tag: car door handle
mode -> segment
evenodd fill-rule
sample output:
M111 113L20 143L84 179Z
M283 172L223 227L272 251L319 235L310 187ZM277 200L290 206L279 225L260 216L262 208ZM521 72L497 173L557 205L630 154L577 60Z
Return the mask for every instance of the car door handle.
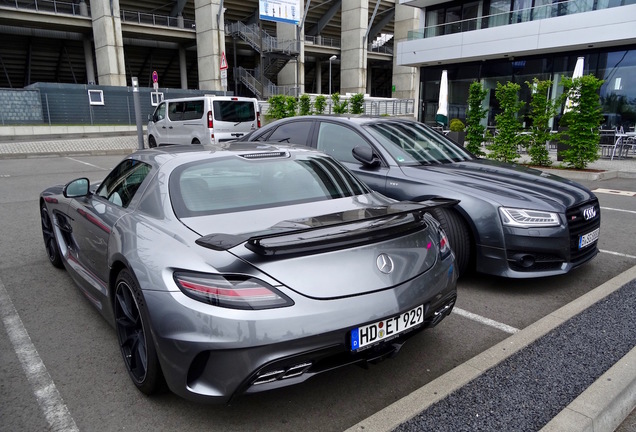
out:
M166 127L164 126L161 127L164 129L166 129Z
M172 129L174 128L171 126L167 128Z

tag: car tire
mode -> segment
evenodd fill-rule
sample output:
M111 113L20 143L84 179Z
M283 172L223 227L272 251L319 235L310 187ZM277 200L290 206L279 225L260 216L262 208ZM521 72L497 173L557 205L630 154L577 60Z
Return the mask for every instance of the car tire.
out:
M123 360L129 375L134 384L142 393L149 395L160 392L163 388L164 381L149 325L149 319L142 292L131 273L125 268L118 275L115 287L114 304L114 311L117 335Z
M195 137L192 141L192 144L196 145L200 145L202 143L196 138Z
M157 144L155 139L154 136L150 135L148 138L148 142L149 148L153 148L157 147Z
M456 211L445 208L432 209L431 213L435 219L439 222L441 227L448 237L450 244L455 256L457 269L460 276L469 272L471 268L472 249L470 233L467 225L460 215Z
M54 232L53 223L47 208L43 203L41 209L41 220L43 239L49 260L52 265L57 268L64 268L60 250Z

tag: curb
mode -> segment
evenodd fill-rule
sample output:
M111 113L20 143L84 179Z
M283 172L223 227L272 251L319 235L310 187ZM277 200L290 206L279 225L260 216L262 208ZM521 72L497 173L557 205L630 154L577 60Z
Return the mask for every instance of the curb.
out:
M392 430L468 383L486 371L551 331L571 318L636 278L636 265L591 291L548 315L415 391L349 428L344 432L387 432ZM634 348L569 405L541 430L546 432L563 431L572 431L609 432L614 431L636 406L636 348Z

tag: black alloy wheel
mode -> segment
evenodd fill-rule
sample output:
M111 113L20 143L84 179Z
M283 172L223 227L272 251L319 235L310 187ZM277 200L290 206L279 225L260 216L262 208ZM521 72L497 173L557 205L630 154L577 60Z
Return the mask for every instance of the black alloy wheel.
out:
M122 270L118 275L114 299L115 305L114 309L118 339L123 359L128 372L133 382L140 391L149 395L158 391L161 386L162 376L155 349L150 334L147 316L144 306L142 294L131 274L126 270Z
M64 268L60 251L55 237L53 224L47 208L42 204L41 211L41 222L43 238L46 250L49 260L54 267L59 268Z

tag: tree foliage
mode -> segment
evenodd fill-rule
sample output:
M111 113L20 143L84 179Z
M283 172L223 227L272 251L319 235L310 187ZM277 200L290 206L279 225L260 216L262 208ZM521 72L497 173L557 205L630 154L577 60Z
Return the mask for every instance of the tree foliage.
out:
M484 156L481 145L485 138L485 127L481 122L486 117L487 109L483 107L483 102L488 92L482 86L480 82L474 81L469 88L468 107L466 117L466 139L468 143L466 147L469 151L477 156Z
M526 82L532 93L529 116L532 121L532 125L530 129L530 137L527 148L533 165L542 166L550 166L552 163L546 143L552 138L551 135L550 119L556 116L560 101L553 101L550 97L551 80L545 80L541 81L535 77L532 83Z
M519 100L518 94L520 89L520 84L509 82L504 85L498 82L495 95L500 105L502 111L495 116L497 131L492 143L487 148L491 151L488 155L489 158L505 162L514 162L519 158L518 147L522 142L523 138L520 134L522 130L522 125L517 115L525 103Z
M363 114L364 96L362 93L358 93L351 96L349 103L350 101L350 112L353 114Z
M316 114L323 115L326 107L326 96L324 95L318 95L315 100L314 105L315 110Z
M276 95L268 98L269 108L267 114L270 118L275 119L279 119L288 117L292 117L296 115L296 109L298 104L298 100L294 96Z
M341 103L340 94L337 92L331 95L332 103L333 110L334 114L344 114L348 112L348 101L344 99Z
M568 144L568 148L562 152L563 160L568 166L583 170L588 164L598 159L600 136L599 127L603 120L599 95L599 91L604 81L597 78L593 75L585 75L579 78L572 79L567 77L563 79L564 93L568 95L571 102L571 109L561 118L561 123L567 127L567 131L560 135L559 139Z
M300 96L299 103L299 115L310 115L312 111L312 102L310 96L306 94L304 94Z

